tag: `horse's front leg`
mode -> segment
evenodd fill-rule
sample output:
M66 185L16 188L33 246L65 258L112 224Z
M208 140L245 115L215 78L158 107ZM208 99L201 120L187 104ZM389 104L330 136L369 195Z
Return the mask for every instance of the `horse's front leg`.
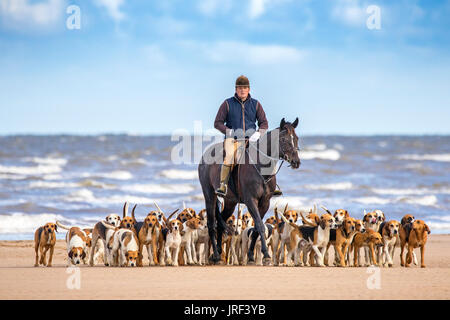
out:
M214 264L220 261L220 255L218 251L216 240L215 215L215 205L216 207L215 201L209 201L207 209L208 220L207 218L208 233L213 251L212 255L210 259L213 264Z
M271 265L271 258L269 254L266 242L265 235L265 230L264 225L261 218L259 210L256 204L255 205L256 200L251 200L246 202L247 207L255 223L255 228L260 238L261 244L261 251L263 255L263 265L268 266L266 265ZM256 241L256 237L253 242L253 238L252 240L248 254L248 260L254 262L254 249Z

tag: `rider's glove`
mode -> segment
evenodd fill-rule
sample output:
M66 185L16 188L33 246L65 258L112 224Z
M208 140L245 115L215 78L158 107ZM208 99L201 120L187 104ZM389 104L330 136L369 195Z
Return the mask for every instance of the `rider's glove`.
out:
M249 139L250 142L255 142L260 138L261 134L258 132L254 132L256 133L253 133L251 137Z

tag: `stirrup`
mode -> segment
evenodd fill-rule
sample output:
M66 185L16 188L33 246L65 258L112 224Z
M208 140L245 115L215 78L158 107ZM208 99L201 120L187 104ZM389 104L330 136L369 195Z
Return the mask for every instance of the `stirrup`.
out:
M278 196L282 196L283 194L278 185L275 186L278 187L273 193L272 196L276 197Z
M216 195L218 196L225 197L227 193L227 186L226 184L221 184L218 189L215 190ZM225 191L224 191L221 189L222 185L224 186Z

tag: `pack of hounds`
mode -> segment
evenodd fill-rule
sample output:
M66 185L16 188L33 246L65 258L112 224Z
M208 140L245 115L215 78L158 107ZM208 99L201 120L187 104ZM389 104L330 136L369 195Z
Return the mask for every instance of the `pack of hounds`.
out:
M318 215L316 205L307 212L287 210L287 205L281 214L274 207L274 214L265 221L265 236L274 266L328 266L332 265L340 267L385 266L392 267L395 248L400 246L400 256L401 266L408 267L413 263L418 265L414 248L420 248L421 258L421 268L425 267L424 256L427 239L430 229L423 220L417 220L410 214L405 215L400 222L393 220L387 221L382 210L365 211L361 220L350 216L346 209L338 209L333 213L323 206L324 214ZM144 265L144 247L146 248L149 266L208 265L211 252L207 222L206 209L196 213L194 209L186 207L175 217L179 209L166 216L159 206L155 203L158 210L150 211L143 221L137 221L135 217L136 204L128 217L128 202L124 203L122 219L118 214L110 214L92 228L81 229L75 226L66 226L57 221L38 228L35 233L35 266L43 265L51 267L58 228L67 230L66 238L68 267L86 264L92 266L102 263L106 266L140 267ZM250 245L255 245L256 265L262 265L261 242L250 213L242 213L239 206L237 215L232 215L227 221L227 230L222 241L222 265L247 265L247 254ZM334 249L334 262L330 264L328 251L331 245ZM366 262L361 262L361 248ZM50 256L46 262L47 250Z

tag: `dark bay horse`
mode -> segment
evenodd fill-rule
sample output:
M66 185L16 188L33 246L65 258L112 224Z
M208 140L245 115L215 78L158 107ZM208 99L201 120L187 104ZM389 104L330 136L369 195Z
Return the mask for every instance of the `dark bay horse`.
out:
M223 160L223 146L218 144L212 146L205 151L198 167L198 171L206 206L208 231L214 254L210 258L211 262L217 264L221 262L222 236L227 229L225 221L232 215L238 203L245 203L253 219L261 241L261 250L263 254L263 265L270 265L270 259L264 235L264 227L262 219L269 208L271 198L276 186L276 180L275 173L264 174L268 171L261 171L269 158L273 161L286 160L294 170L300 166L300 160L298 154L298 138L295 132L298 122L298 117L293 123L287 122L283 118L280 123L280 127L268 132L259 139L257 144L252 143L253 148L257 145L258 152L250 152L250 147L243 154L245 162L241 161L234 168L229 178L227 195L224 199L224 206L222 211L220 210L215 190L219 185L220 167ZM248 264L254 264L254 255L255 237L251 243L248 253ZM220 160L213 163L205 157L209 154ZM215 152L219 152L219 156L215 157ZM265 148L260 147L264 144Z

